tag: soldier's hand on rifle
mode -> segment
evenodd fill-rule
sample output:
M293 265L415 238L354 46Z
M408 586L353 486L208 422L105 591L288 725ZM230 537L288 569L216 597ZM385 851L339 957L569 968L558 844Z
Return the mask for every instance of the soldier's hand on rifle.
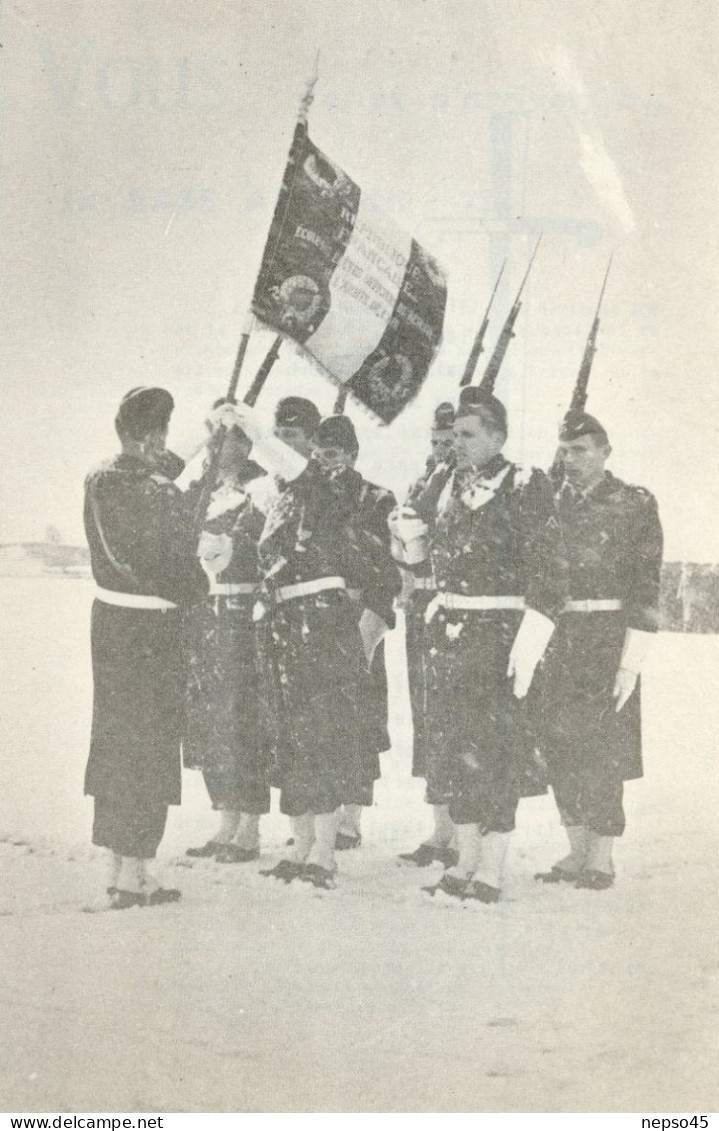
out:
M613 696L616 701L615 706L616 713L620 712L634 691L639 674L620 667L617 673L613 690Z

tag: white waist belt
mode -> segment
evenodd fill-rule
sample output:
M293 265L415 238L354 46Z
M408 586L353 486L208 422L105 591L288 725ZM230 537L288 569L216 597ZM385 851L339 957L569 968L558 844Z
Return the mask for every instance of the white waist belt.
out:
M571 600L567 601L562 612L593 612L616 611L623 609L623 601L619 599L589 599L585 600Z
M249 595L253 594L258 586L254 583L223 583L211 582L209 593L209 597L220 596L226 596Z
M436 591L437 587L436 581L432 577L422 576L414 576L413 590Z
M341 577L324 577L281 587L274 591L274 597L279 604L300 597L316 594L326 590L345 589L346 585L345 579Z
M123 592L109 591L97 586L95 593L96 598L108 604L120 607L153 610L176 609L177 605L158 596L134 594Z
M438 606L449 610L503 610L508 609L525 610L525 598L518 596L498 596L488 595L474 596L443 592L438 592L435 599Z

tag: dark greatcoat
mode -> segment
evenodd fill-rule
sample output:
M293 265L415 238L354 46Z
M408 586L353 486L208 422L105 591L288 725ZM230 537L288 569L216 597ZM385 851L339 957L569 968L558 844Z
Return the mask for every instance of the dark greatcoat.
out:
M438 761L437 775L444 773L450 797L450 815L456 824L478 823L484 831L511 832L519 796L537 792L536 778L530 772L534 737L532 729L532 698L517 701L506 673L510 651L523 616L522 610L465 611L439 610L427 630L428 677L427 696L427 757ZM555 620L566 596L566 566L550 481L537 469L524 470L498 454L479 472L454 472L440 496L432 531L431 560L439 590L469 596L517 596L525 599L527 606Z
M207 589L207 581L196 560L191 503L172 482L135 457L123 453L87 476L84 517L94 579L101 588L119 592L163 597L179 607L160 610L125 608L95 600L92 612L92 658L94 689L91 743L85 778L85 791L114 813L130 815L180 802L181 786L180 746L183 730L184 680L181 608ZM154 855L154 851L133 851L119 841L109 846L122 855Z
M358 623L357 607L347 589L360 589L360 601L369 600L373 577L371 540L349 528L349 510L317 464L312 461L297 479L280 487L270 502L258 549L261 571L264 578L265 600L256 607L258 649L262 674L260 691L273 752L273 783L281 787L281 811L289 815L332 812L361 788L363 732L360 712L366 664ZM273 601L273 592L280 587L327 577L344 577L348 588L327 590L280 603Z
M602 480L583 496L564 483L557 492L556 501L568 556L570 599L620 599L624 609L613 612L567 612L561 618L547 659L542 748L552 783L570 776L590 762L606 775L625 780L642 777L641 740L641 701L639 684L621 711L617 714L612 693L628 626L647 632L657 631L663 538L656 502L648 490L625 483L606 472Z
M185 767L203 769L214 807L253 813L269 812L270 804L268 750L260 718L253 610L255 594L211 595L192 606L186 614L186 640L188 661L187 704L187 726L183 749ZM260 579L256 546L264 524L264 515L251 503L252 477L245 475L240 483L217 487L211 498L204 527L209 534L227 534L233 541L232 561L215 579L219 585L241 583L259 587ZM256 477L262 470L253 464L248 468Z
M387 518L396 505L396 499L391 492L366 480L354 469L349 468L330 476L330 480L347 512L348 531L355 531L350 537L350 544L357 547L358 559L364 563L364 583L357 611L359 616L365 608L371 608L392 630L397 622L392 603L401 590L401 577L390 551L390 537ZM382 640L375 651L368 675L361 683L362 699L360 706L363 763L362 789L358 795L347 798L346 803L372 804L372 784L381 774L379 755L390 747L388 727L388 692L384 645Z

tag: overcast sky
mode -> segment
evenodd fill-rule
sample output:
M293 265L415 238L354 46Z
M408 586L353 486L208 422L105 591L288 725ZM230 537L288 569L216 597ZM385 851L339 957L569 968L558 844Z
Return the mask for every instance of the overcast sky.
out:
M614 252L588 406L610 429L615 472L656 492L665 524L668 558L719 559L717 464L717 7L713 0L491 0L18 0L4 0L0 22L3 135L1 215L3 236L2 321L7 451L2 478L1 541L38 536L52 522L68 541L82 542L82 482L87 469L117 448L111 421L122 394L136 384L166 384L178 402L171 439L180 444L198 429L206 407L225 391L283 171L299 98L319 48L320 76L309 121L311 138L438 258L448 273L449 293L443 345L419 400L388 429L378 427L355 406L348 410L359 425L364 473L402 492L423 466L432 408L453 395L501 261L509 259L490 325L486 362L539 231L545 234L497 390L511 411L508 455L545 465L552 460L558 418L567 406L610 253ZM266 412L289 390L311 396L330 412L335 390L287 347L260 402ZM262 330L252 337L241 392L273 339Z

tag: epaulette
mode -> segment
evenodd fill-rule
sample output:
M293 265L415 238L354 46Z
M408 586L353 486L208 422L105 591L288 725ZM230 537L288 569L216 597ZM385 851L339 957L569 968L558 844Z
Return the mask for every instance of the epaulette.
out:
M619 487L620 490L625 491L636 498L648 503L656 503L655 495L645 487L635 484L629 483L619 479L615 476L613 476L615 486Z
M646 488L642 486L631 484L633 485L629 485L634 493L641 498L648 502L654 502L656 501L653 493Z

